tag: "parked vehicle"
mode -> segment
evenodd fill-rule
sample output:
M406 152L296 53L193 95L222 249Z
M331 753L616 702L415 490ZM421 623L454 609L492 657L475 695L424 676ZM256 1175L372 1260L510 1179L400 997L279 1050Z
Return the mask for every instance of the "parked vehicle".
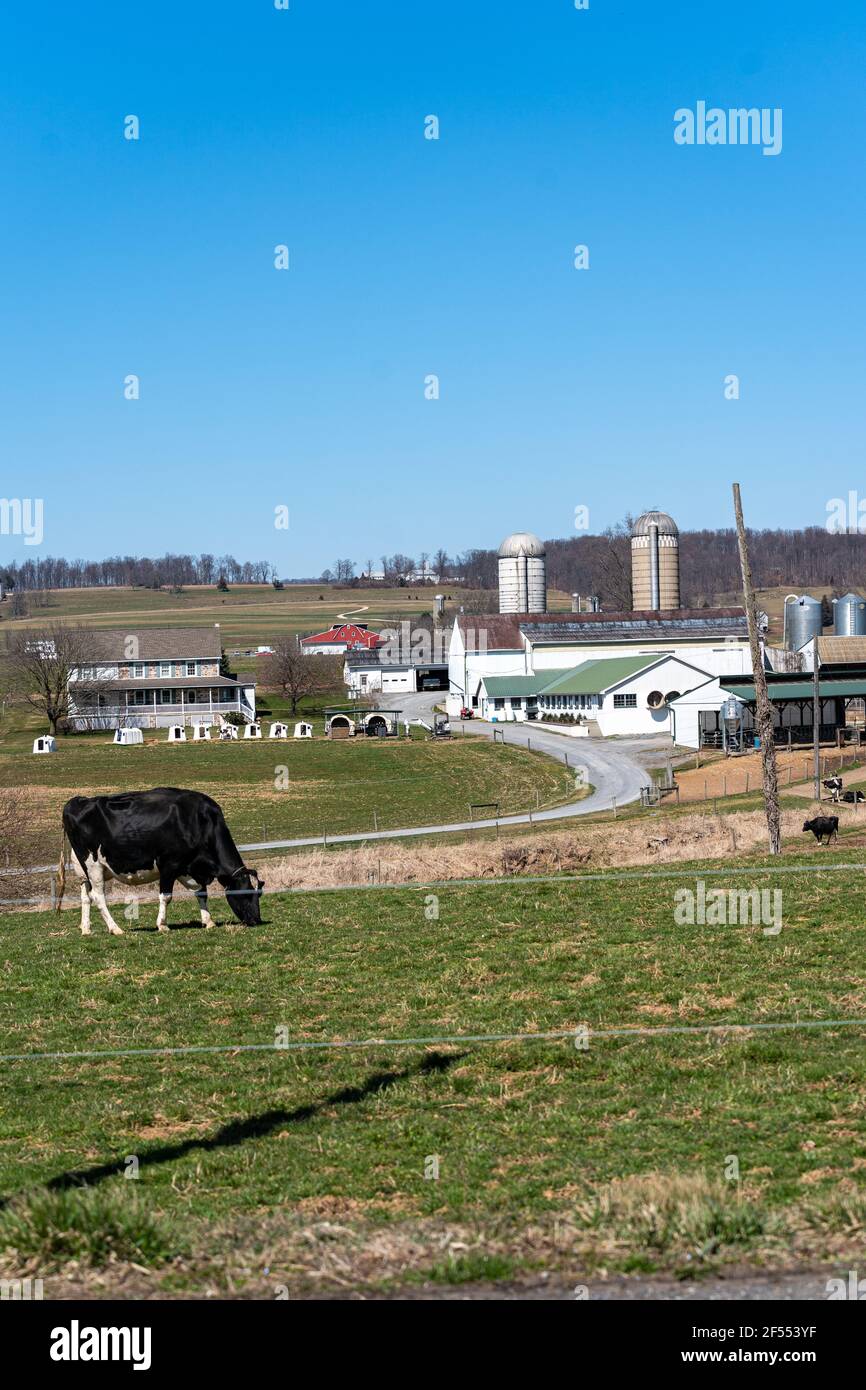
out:
M460 711L460 719L470 719L474 717L474 712L471 708L463 706Z

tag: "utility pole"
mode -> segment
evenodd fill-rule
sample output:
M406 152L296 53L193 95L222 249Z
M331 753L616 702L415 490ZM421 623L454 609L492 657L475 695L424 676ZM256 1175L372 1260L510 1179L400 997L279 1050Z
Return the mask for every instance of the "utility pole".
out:
M813 678L813 749L814 771L814 792L815 800L820 802L821 797L820 778L820 712L818 635L813 639L814 647Z
M739 484L733 483L733 496L737 533L756 699L756 720L761 742L762 780L770 850L773 855L781 853L781 839L778 785L773 728L773 719L761 653L757 622L757 611L750 566Z

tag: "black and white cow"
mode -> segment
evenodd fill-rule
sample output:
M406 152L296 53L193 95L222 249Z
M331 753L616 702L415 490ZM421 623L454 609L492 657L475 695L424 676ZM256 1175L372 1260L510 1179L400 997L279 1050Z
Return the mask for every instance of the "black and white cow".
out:
M224 887L226 898L235 916L247 926L261 923L260 898L264 886L256 871L245 866L232 838L219 805L207 795L195 791L173 788L159 788L148 791L69 799L63 810L63 833L60 856L58 910L63 898L67 841L72 851L71 862L81 889L81 933L90 935L90 904L95 904L111 934L123 934L109 912L104 893L105 882L114 880L132 887L159 881L158 930L167 932L166 915L176 880L196 892L203 927L214 926L207 907L207 886L216 879Z

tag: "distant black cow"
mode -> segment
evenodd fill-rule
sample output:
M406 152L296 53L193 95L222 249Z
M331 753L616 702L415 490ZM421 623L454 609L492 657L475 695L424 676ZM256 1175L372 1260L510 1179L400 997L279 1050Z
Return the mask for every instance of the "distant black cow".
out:
M847 803L858 803L866 800L866 795L862 792L855 789L843 791L840 797L841 801Z
M224 887L226 898L235 916L247 926L261 923L260 898L264 886L256 871L245 866L227 827L221 808L211 797L195 791L172 788L159 788L148 791L69 799L63 810L63 832L60 857L58 911L61 905L65 882L66 844L72 847L72 864L81 887L81 933L90 934L90 906L95 903L110 933L123 934L109 913L104 894L104 883L113 879L132 887L159 881L158 930L167 932L166 915L176 880L196 892L203 927L214 926L207 907L207 887L215 879Z
M820 844L825 836L827 837L826 843L829 845L831 839L837 839L839 820L838 816L819 816L804 822L803 832L811 831Z

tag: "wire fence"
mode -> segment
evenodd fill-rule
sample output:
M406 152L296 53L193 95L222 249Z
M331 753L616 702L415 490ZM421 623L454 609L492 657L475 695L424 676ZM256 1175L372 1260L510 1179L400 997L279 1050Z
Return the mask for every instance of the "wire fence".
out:
M199 1044L156 1047L12 1053L0 1054L0 1062L90 1060L145 1057L171 1057L341 1050L362 1050L385 1048L456 1046L512 1043L535 1044L571 1040L578 1051L586 1050L591 1040L648 1039L676 1036L722 1035L740 1033L851 1028L866 1028L866 1017L860 1019L747 1021L733 1021L725 1023L596 1029L580 1026L552 1031L439 1035L435 1034L393 1038L373 1036L359 1039L333 1039L224 1044Z

